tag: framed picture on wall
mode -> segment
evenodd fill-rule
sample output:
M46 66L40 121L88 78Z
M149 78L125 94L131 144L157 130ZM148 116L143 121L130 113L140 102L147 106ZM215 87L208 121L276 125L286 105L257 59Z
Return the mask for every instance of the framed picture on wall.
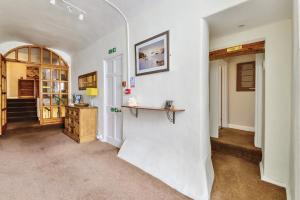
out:
M160 34L145 40L135 45L135 50L136 76L138 76L162 72L169 71L169 31L167 31Z
M84 74L78 77L78 82L79 90L86 90L86 88L97 88L97 72L95 71L96 72L87 73L89 74Z
M255 78L255 71L256 73L255 66L255 61L251 62L239 63L237 65L237 74L236 91L241 92L248 92L255 91L255 85L256 87Z

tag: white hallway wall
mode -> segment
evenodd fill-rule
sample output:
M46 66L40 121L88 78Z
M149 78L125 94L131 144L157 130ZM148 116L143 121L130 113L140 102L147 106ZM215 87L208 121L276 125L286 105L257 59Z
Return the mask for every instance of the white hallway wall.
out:
M192 12L187 13L186 10L192 11L191 5L186 4L179 1L173 1L170 8L170 1L160 1L160 3L145 11L137 18L130 18L131 36L131 46L143 40L167 30L170 30L170 72L136 77L136 87L133 92L141 105L161 107L166 100L173 100L177 107L186 109L185 112L177 114L175 125L168 121L165 113L153 112L140 112L138 120L127 111L124 112L124 136L127 138L125 144L120 153L121 157L167 183L181 192L193 198L202 199L208 199L212 182L211 169L211 164L208 132L199 131L206 126L200 122L200 93L205 91L200 89L200 67L200 47L201 43L200 38L202 34L200 27L200 17L193 20ZM134 54L131 54L131 71L134 72Z
M299 29L300 28L299 24L300 22L299 18L300 0L294 0L293 11L293 28L294 26L293 32L294 44L293 42L294 47L293 66L292 72L293 76L292 85L292 129L291 145L290 150L291 150L290 159L290 192L291 196L290 196L292 200L296 200L300 199L300 190L299 192L300 184L300 153L299 155L300 149L300 126L299 119L300 109L299 104L300 96L300 83L299 79L300 75L299 56L300 52L299 35L300 34Z
M246 130L250 130L254 131L255 111L255 92L251 91L245 91L241 92L236 90L237 68L237 64L239 63L255 61L255 54L251 55L239 56L227 59L228 65L228 107L229 123L229 127L240 127Z
M200 65L201 61L208 63L208 47L201 49L201 45L208 45L208 32L205 22L201 28L200 17L233 5L242 1L236 0L230 0L220 3L205 0L199 1L193 1L189 5L180 0L172 1L172 7L169 1L162 0L157 4L152 4L139 11L137 15L129 16L130 30L130 50L131 76L134 76L134 44L166 30L170 30L170 72L144 76L136 78L136 86L133 90L133 94L138 100L141 105L154 106L162 106L165 100L173 99L178 107L186 108L186 112L176 115L176 125L171 124L166 118L165 113L149 112L140 112L138 120L124 109L124 125L123 130L129 149L123 151L123 157L137 166L162 180L179 191L195 199L201 199L208 200L213 176L210 155L208 124L208 98L208 71L207 64L202 70ZM103 65L103 59L110 57L107 53L108 48L116 47L120 51L116 54L125 52L125 33L123 28L97 41L92 45L73 55L73 71L72 76L73 82L77 84L78 75L96 70L98 71L100 94L95 103L99 107L100 118L103 105L103 79L102 75ZM102 119L99 120L98 132L102 135L103 131ZM73 91L78 92L77 85L73 84ZM207 56L201 60L201 54ZM123 103L127 102L126 96ZM204 106L200 107L199 102Z
M146 10L138 17L130 18L131 38L131 46L143 40L166 30L170 30L170 72L150 75L136 78L136 87L133 91L141 105L152 106L162 106L165 100L172 99L178 107L186 108L186 112L176 115L176 125L171 124L166 118L165 113L147 112L140 112L138 120L127 111L124 112L124 134L127 139L120 153L121 157L162 180L179 191L195 199L208 199L211 187L213 174L211 164L208 124L208 60L207 37L204 26L200 28L200 17L204 10L199 2L190 4L180 1L173 1L170 8L170 1L160 1L160 3ZM134 54L131 54L131 71L134 72ZM205 60L207 66L201 66L200 63ZM200 54L206 56L201 58Z
M289 176L289 151L291 132L291 81L292 51L292 24L291 20L286 20L256 28L251 30L230 35L219 38L215 38L211 40L211 50L219 49L244 43L262 40L266 41L265 65L266 71L265 87L266 91L265 96L265 136L263 168L263 178L277 184L288 188Z

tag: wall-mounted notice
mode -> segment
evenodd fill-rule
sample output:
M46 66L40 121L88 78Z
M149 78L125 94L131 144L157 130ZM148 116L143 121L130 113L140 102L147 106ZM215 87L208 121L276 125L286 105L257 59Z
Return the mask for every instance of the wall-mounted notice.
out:
M135 77L131 77L130 80L130 84L131 88L134 88L135 86Z

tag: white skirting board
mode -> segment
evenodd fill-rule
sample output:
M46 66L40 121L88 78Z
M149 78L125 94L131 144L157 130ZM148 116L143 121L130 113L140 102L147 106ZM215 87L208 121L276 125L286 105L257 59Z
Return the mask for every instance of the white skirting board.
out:
M276 181L271 178L265 176L264 174L263 165L261 161L259 165L260 169L260 173L261 179L262 180L264 181L272 184L275 185L282 187L286 189L287 200L291 200L291 195L290 191L291 193L289 186L286 184Z
M236 129L246 131L254 132L255 130L255 128L253 127L244 126L232 124L228 124L228 128Z

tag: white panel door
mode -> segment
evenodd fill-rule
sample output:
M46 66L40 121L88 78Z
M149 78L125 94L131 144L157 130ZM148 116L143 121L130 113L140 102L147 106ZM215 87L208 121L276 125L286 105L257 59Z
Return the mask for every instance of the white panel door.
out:
M122 100L122 56L119 56L112 59L105 61L105 67L104 71L105 85L104 90L105 88L104 96L105 94L104 100L105 98L104 109L105 114L104 117L104 123L105 141L117 147L121 147L123 140L122 128L123 126L123 118L121 110Z

